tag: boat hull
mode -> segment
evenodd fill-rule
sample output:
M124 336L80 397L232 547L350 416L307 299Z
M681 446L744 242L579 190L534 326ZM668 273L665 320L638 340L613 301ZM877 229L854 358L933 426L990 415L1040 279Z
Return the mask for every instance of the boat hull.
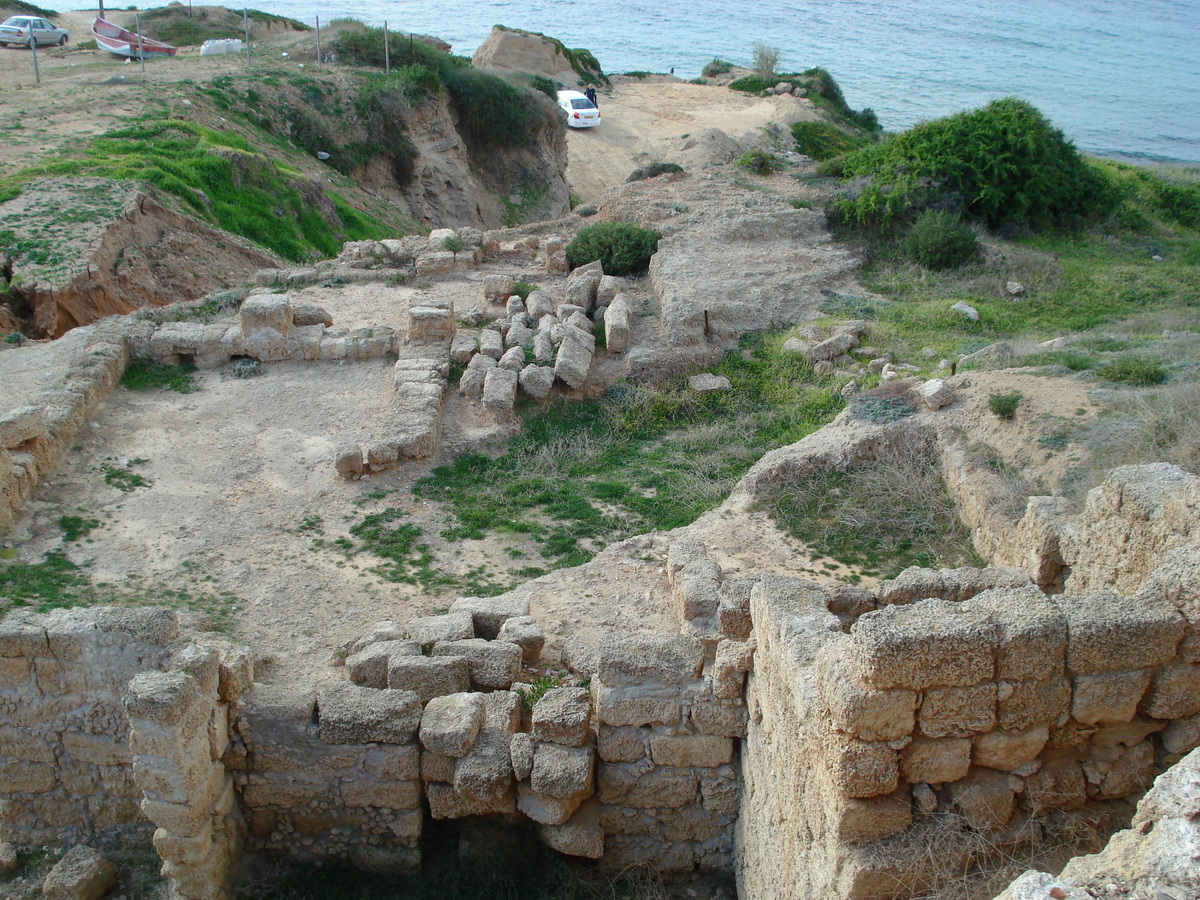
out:
M142 36L139 40L138 35L101 18L97 18L92 25L92 34L98 47L120 57L131 59L149 59L172 56L177 53L177 47Z

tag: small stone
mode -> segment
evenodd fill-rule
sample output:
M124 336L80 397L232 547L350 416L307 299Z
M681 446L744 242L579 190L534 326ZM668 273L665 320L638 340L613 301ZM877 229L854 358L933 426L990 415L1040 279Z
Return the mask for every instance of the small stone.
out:
M709 373L703 373L688 377L688 385L691 390L698 392L708 392L730 390L732 386L728 377L716 375Z
M977 322L980 318L980 314L975 308L961 301L954 304L951 308L952 311L959 312L972 322Z

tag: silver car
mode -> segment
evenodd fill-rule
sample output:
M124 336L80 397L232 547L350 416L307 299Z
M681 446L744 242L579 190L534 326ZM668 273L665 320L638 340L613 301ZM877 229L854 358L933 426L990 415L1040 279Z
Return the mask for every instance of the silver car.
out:
M67 31L56 26L47 19L31 16L12 16L0 25L0 48L12 44L26 47L52 45L64 45L69 41L69 35Z

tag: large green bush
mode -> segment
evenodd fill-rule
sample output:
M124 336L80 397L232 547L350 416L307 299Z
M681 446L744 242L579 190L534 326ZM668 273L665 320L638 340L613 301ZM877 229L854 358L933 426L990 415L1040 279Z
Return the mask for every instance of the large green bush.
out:
M502 144L522 146L530 141L536 119L531 96L519 90L495 75L473 68L452 69L444 75L445 84L460 115L460 126L482 140Z
M817 161L823 161L854 150L864 145L869 139L859 133L852 134L830 123L818 121L801 121L793 124L791 128L797 151Z
M607 275L624 275L647 270L651 256L656 252L660 236L658 232L628 223L604 222L582 228L565 249L567 258L573 268L600 260Z
M841 166L845 178L865 178L867 183L839 200L837 209L849 224L883 226L910 219L924 207L959 205L968 216L994 227L1010 221L1035 228L1072 225L1086 217L1105 212L1114 202L1105 178L1079 155L1074 146L1031 105L1016 98L1005 98L979 109L921 124L878 145L867 147L849 155Z
M902 246L906 256L929 269L940 270L955 268L968 262L978 256L980 249L978 238L973 229L956 214L945 211L927 210L919 215L911 230L905 237Z

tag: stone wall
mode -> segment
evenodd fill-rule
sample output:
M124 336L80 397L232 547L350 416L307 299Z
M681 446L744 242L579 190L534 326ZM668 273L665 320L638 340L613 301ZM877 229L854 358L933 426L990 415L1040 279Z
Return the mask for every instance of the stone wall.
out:
M18 609L0 621L0 775L0 837L22 846L85 841L106 847L145 846L151 831L138 806L143 797L134 775L134 755L128 742L129 722L123 703L126 686L139 673L165 666L179 628L175 615L167 610L62 610L38 616Z

